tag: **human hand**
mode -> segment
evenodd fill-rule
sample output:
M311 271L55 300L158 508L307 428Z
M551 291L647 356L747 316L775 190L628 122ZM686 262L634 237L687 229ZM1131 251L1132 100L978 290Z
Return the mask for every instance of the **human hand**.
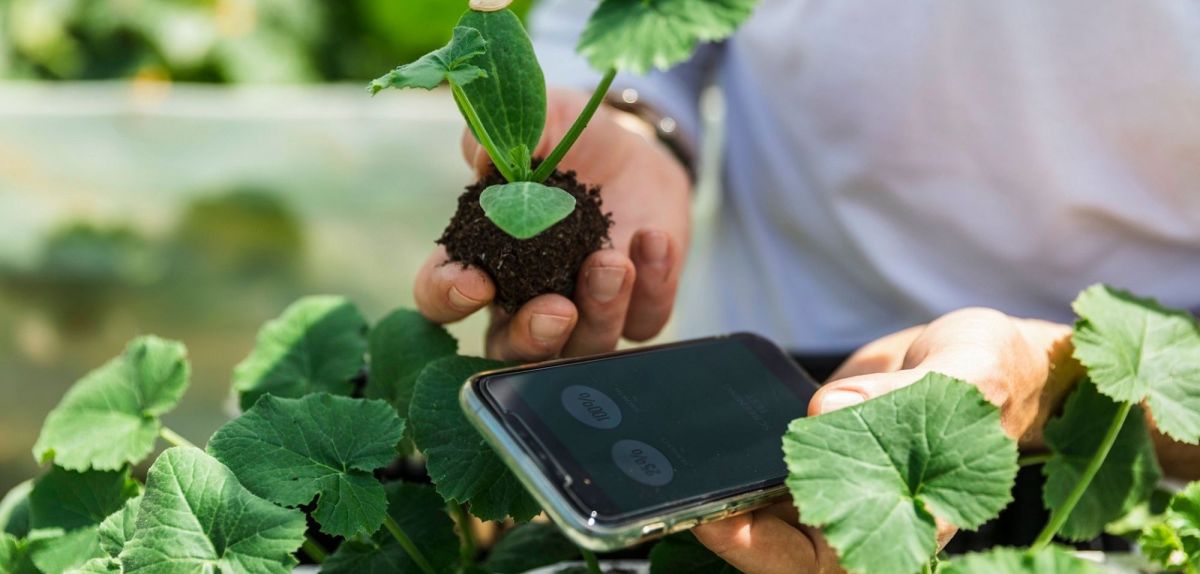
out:
M870 343L854 354L813 398L809 406L810 417L857 404L914 383L930 372L938 372L975 384L988 400L1000 407L1002 424L1007 434L1019 440L1023 448L1036 449L1042 446L1042 427L1066 395L1082 370L1070 357L1070 327L1043 321L1017 319L988 309L967 309L950 313L925 326L911 328ZM698 540L746 574L772 574L778 572L841 572L835 554L817 530L799 524L789 502L694 529ZM939 519L937 528L939 547L948 542L956 530L953 525Z
M556 293L536 297L511 315L493 307L486 348L488 356L505 360L532 361L554 357L587 355L612 350L622 336L635 341L653 338L663 327L670 316L689 235L691 182L682 166L640 121L619 111L602 107L562 162L560 169L575 170L581 183L602 186L603 210L613 212L612 248L595 252L586 259L577 277L578 285L573 301ZM449 260L443 247L436 248L419 271L413 293L419 309L428 319L440 323L455 322L490 304L496 289L489 276L478 268L444 264ZM549 90L546 128L534 157L544 157L563 136L586 103L588 95L577 91ZM492 168L489 157L468 131L464 132L463 153L480 176Z

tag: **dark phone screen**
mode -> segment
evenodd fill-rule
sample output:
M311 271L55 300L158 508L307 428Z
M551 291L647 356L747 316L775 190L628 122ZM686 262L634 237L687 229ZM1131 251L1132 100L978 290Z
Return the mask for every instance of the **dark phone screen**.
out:
M487 377L479 383L485 398L517 438L583 513L601 521L630 517L693 501L734 494L780 483L786 474L781 448L782 436L791 420L803 416L816 385L774 345L756 336L740 335L681 344L640 352Z

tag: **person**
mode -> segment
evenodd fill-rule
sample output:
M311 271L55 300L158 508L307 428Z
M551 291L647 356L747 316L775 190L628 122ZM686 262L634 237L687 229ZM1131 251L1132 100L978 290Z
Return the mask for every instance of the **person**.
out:
M927 372L938 371L969 381L1001 408L1005 430L1027 449L1040 448L1040 428L1070 388L1070 301L1083 288L1098 281L1115 284L1183 308L1200 309L1200 10L1175 0L1130 3L1058 2L939 2L927 0L893 3L764 0L731 40L701 47L690 61L666 73L619 78L612 94L631 110L602 109L562 165L603 188L604 208L613 212L612 248L595 253L583 265L575 298L540 295L509 316L494 310L486 348L491 356L524 361L610 351L621 337L642 341L660 332L674 309L690 235L691 162L701 142L700 94L709 83L720 87L726 103L721 209L694 260L678 325L684 337L750 329L790 347L811 370L841 364L810 405L810 415L843 408L914 382ZM817 531L798 525L790 503L696 528L698 540L745 573L837 571L836 559ZM597 78L572 50L594 1L544 0L530 23L547 78L566 87L551 89L541 156L563 135ZM436 248L420 271L414 291L419 309L433 321L453 322L488 306L495 290L484 272L445 263L445 251ZM1163 467L1178 477L1200 479L1200 454L1156 435ZM487 156L467 134L462 149L475 170L489 170ZM942 521L938 539L946 543L955 529Z

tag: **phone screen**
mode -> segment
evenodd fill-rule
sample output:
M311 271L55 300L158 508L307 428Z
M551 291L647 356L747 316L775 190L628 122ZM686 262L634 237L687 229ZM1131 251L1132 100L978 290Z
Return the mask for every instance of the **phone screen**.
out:
M601 522L625 519L676 506L781 484L786 474L780 443L789 422L804 415L817 385L772 343L753 335L736 335L599 358L488 376L478 382L481 393L521 444L583 514Z

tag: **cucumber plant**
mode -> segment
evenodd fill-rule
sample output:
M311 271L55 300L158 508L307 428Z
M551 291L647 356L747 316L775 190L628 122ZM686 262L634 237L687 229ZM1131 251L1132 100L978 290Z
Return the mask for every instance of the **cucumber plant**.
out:
M547 95L543 73L525 29L503 0L474 0L453 31L449 43L411 63L400 66L369 83L371 94L388 88L429 90L445 84L475 138L490 158L496 172L469 189L459 200L459 208L439 243L445 246L451 260L478 266L490 274L497 284L497 303L511 312L532 297L552 291L569 296L583 258L607 243L611 217L602 212L598 189L579 184L572 174L560 174L556 168L577 141L601 105L619 71L639 73L668 68L688 58L698 42L719 40L729 35L749 16L757 0L603 0L592 14L577 49L603 75L588 101L565 133L544 158L535 158L547 118Z

